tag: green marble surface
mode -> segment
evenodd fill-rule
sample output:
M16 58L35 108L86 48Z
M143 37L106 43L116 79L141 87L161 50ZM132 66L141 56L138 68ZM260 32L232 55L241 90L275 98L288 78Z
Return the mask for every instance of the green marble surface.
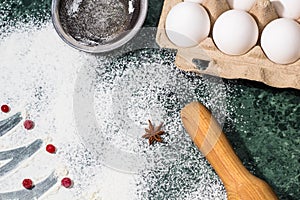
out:
M267 181L274 189L280 199L298 200L300 196L300 110L300 91L292 89L278 89L270 87L260 83L242 80L224 80L230 97L227 101L230 106L236 111L228 117L224 126L224 130L238 155L249 170L259 177ZM50 15L51 0L0 0L0 27L8 23L14 23L19 20L24 21L28 21L34 17L38 21L44 21L49 19ZM157 26L163 2L156 0L149 0L149 10L145 24L145 26Z

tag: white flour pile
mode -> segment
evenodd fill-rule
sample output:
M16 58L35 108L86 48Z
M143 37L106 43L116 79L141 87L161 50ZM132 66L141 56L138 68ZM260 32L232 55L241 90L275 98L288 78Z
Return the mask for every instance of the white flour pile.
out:
M131 199L130 194L127 194L127 190L130 185L131 177L123 175L97 165L81 144L76 134L76 130L73 117L73 93L77 72L82 66L89 65L95 61L95 57L81 53L68 47L59 39L50 23L39 29L33 25L26 27L12 28L11 33L7 36L1 36L0 43L1 94L0 102L9 104L12 110L10 114L20 111L26 111L37 126L31 131L25 131L21 126L13 133L9 133L0 139L1 146L0 151L15 148L31 142L37 138L42 138L45 142L49 140L58 148L57 155L51 155L44 151L44 147L32 158L23 163L19 169L6 176L0 181L1 185L1 192L7 192L22 189L21 183L24 177L28 177L37 182L49 175L52 171L63 168L69 172L69 177L74 180L74 187L70 189L61 188L59 182L56 188L52 188L46 195L51 199L91 199L94 191L99 191L104 199L114 199L115 195L117 194L126 199ZM8 114L1 114L2 119L8 117ZM111 193L112 187L117 193ZM122 183L123 187L115 187Z
M0 138L0 152L28 144L41 137L45 145L32 157L23 162L18 168L0 179L0 193L24 189L21 183L24 178L31 178L38 183L54 171L58 173L58 182L66 175L74 181L73 187L69 189L61 187L59 182L40 199L99 199L110 200L121 199L125 200L142 199L226 199L224 187L216 175L182 128L178 112L182 106L193 100L199 100L216 112L220 122L226 114L224 106L225 89L221 83L212 83L205 79L181 73L173 65L174 53L161 50L145 50L110 60L102 57L83 53L66 46L58 37L51 24L47 23L42 28L32 24L15 27L5 27L7 34L0 35L0 68L1 88L0 104L10 104L11 110L9 114L0 113L1 120L19 111L26 112L36 125L32 131L25 131L21 124L13 131ZM141 138L149 118L157 124L163 120L166 133L163 137L166 144L157 144L149 147L148 141ZM86 127L86 133L79 128L81 121L86 122L89 117L97 122L95 127ZM54 144L59 150L52 156L43 149L48 142ZM121 163L116 160L118 151L131 158ZM128 161L132 158L142 162L134 164L134 170L129 170L132 164ZM90 82L80 82L80 77L88 75ZM97 128L95 134L90 133L88 128ZM107 165L120 171L115 171L105 166ZM94 112L94 116L89 115L89 110ZM137 172L134 174L121 172ZM76 108L72 105L82 105Z

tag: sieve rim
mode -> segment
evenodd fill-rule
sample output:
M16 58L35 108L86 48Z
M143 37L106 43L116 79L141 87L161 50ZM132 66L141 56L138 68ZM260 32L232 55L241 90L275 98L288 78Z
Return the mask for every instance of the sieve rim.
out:
M147 15L148 5L148 0L139 0L140 2L140 6L139 10L138 17L134 25L130 30L124 31L124 36L114 42L101 45L91 46L85 45L74 39L73 37L66 33L62 26L60 22L59 12L60 0L52 0L51 10L52 22L57 33L62 40L70 46L78 50L79 50L90 53L103 53L111 51L116 49L122 46L128 42L138 33L142 26L145 20Z

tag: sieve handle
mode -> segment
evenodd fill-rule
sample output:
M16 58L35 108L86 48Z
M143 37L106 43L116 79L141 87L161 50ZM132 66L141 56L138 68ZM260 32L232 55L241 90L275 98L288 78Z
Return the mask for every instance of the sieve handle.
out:
M267 183L251 174L243 165L242 163L235 153L221 129L218 123L207 108L198 102L192 102L184 107L181 112L182 121L185 128L198 148L205 154L206 158L210 163L223 182L226 190L227 194L229 200L274 200L278 199L276 195Z

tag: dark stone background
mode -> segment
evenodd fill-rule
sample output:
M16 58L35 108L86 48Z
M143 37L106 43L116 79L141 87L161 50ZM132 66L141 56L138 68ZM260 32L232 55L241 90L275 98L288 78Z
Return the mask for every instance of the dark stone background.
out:
M257 176L267 181L274 189L280 199L298 200L300 196L300 95L300 91L292 89L278 89L270 87L260 83L242 80L223 80L228 88L229 96L228 102L235 110L225 123L224 130L237 153L247 168ZM7 24L13 24L19 21L33 21L42 22L50 19L51 4L51 0L0 0L0 26L4 26ZM157 26L163 2L162 0L150 0L148 15L144 26L152 27Z

